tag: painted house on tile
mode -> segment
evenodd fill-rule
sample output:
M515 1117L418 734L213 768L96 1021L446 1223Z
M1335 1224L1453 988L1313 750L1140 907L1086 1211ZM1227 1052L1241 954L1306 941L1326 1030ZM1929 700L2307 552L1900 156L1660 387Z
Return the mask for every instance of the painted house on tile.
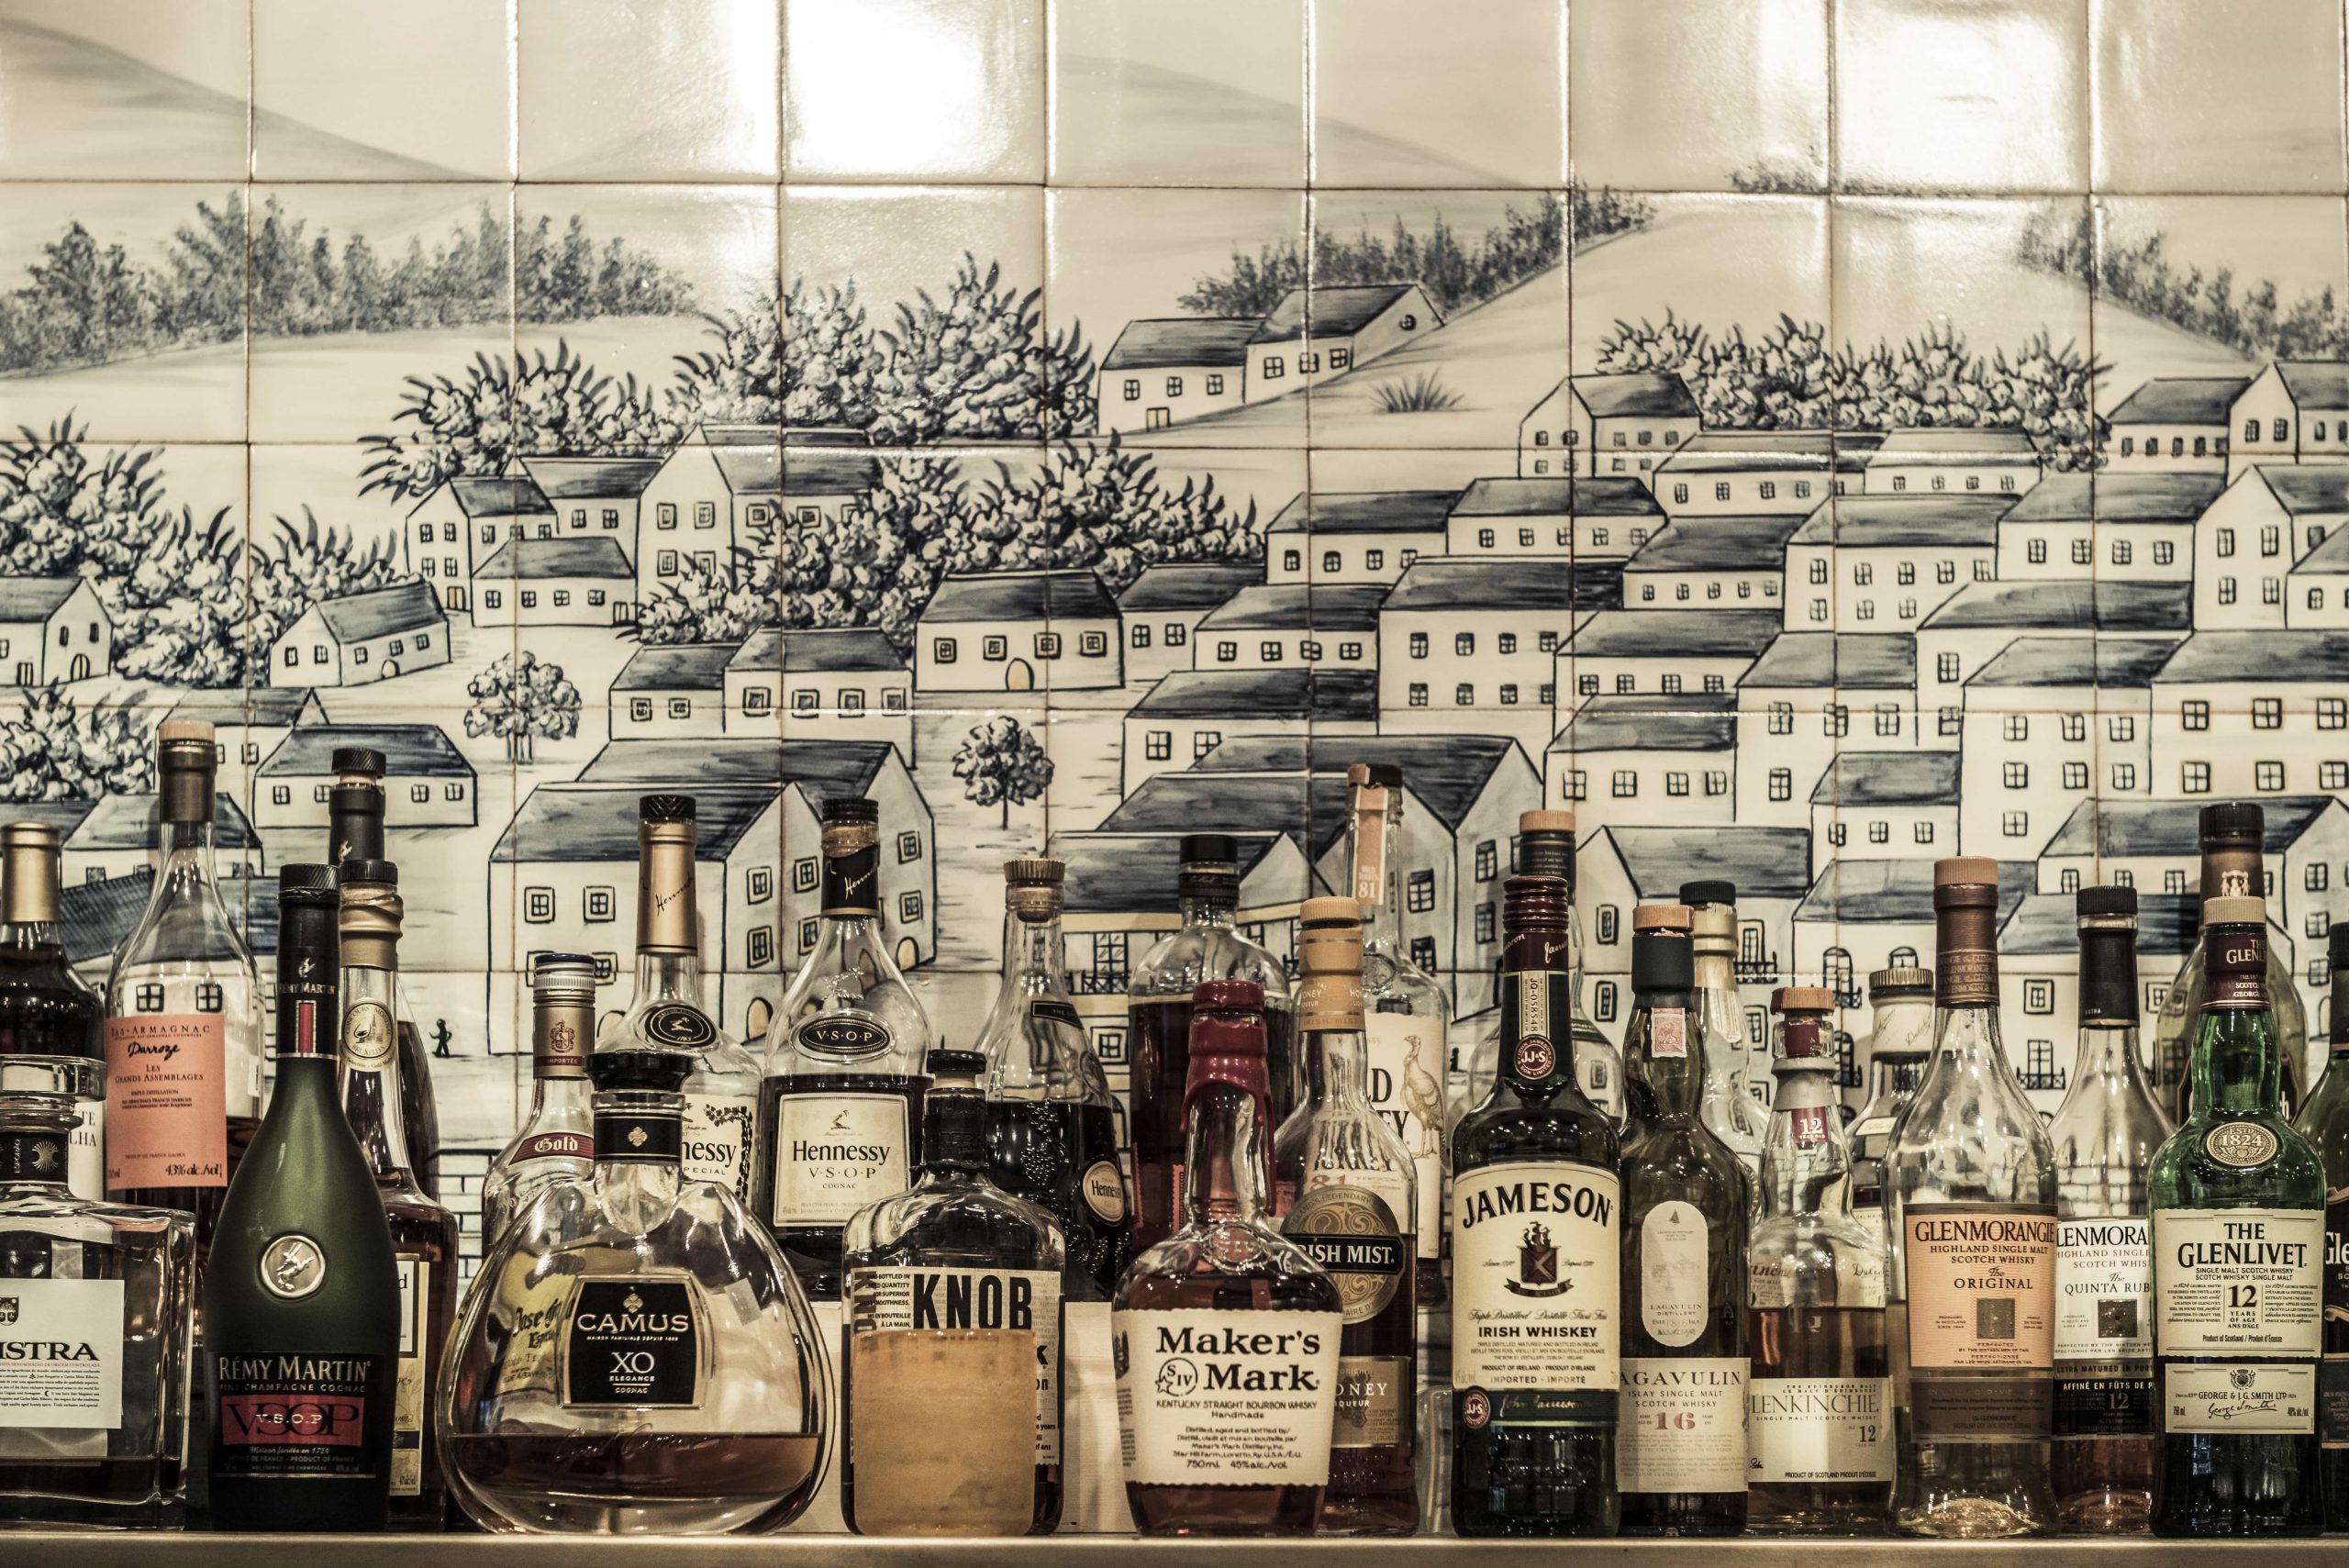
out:
M1999 518L1997 574L2001 581L2057 577L2094 577L2108 581L2182 582L2193 576L2195 524L2226 487L2222 473L2212 471L2058 473L2044 478Z
M782 711L781 729L796 739L834 738L845 740L887 741L908 758L912 756L911 674L901 653L881 632L869 628L766 628L747 639L725 663L723 680L728 728L750 735L776 732L775 713Z
M2233 439L2225 462L2230 481L2248 469L2265 463L2337 463L2349 460L2349 362L2335 361L2274 361L2235 399L2230 417Z
M2021 429L1991 427L1938 427L1887 432L1865 464L1864 489L1869 495L2014 495L2028 491L2039 481L2042 457L2030 436Z
M1545 799L1550 805L1573 806L1585 800L1600 801L1608 820L1664 822L1726 818L1733 808L1732 786L1738 719L1735 695L1726 693L1653 696L1597 696L1582 702L1544 753Z
M1251 402L1266 400L1340 374L1392 351L1442 323L1443 318L1417 282L1396 283L1291 289L1253 329L1247 345L1246 395Z
M774 427L697 426L668 456L643 488L638 507L638 542L634 554L638 605L648 604L658 593L674 590L686 566L708 575L731 563L737 550L755 548L785 521L811 526L832 522L870 490L877 473L877 458L865 448L825 445L783 449Z
M111 673L113 660L113 625L91 581L79 575L47 577L0 577L0 669L7 672L10 683L24 687L89 679Z
M2191 584L2183 582L2090 581L2075 579L1979 583L1968 585L1925 619L1917 635L1917 702L1927 721L1928 744L1955 745L1963 732L1964 683L2017 637L2090 637L2175 646L2191 628Z
M1771 609L1723 609L1700 618L1664 615L1643 609L1605 610L1585 617L1557 657L1556 677L1563 682L1571 673L1573 698L1558 702L1561 716L1598 695L1728 694L1780 635L1778 614Z
M1742 517L1713 516L1679 517L1645 542L1623 566L1622 600L1629 608L1712 611L1777 606L1782 589L1787 545L1806 520L1803 514L1790 512ZM1772 620L1777 620L1781 612L1771 609Z
M1824 430L1744 431L1705 432L1686 439L1657 469L1653 487L1657 500L1672 517L1733 517L1771 515L1808 515L1821 500L1845 492L1846 477L1838 463L1837 438ZM1865 455L1846 452L1854 489Z
M2279 794L2349 790L2349 632L2198 630L2182 643L2153 678L2152 784L2156 795L2252 800Z
M409 512L402 533L409 562L438 595L446 610L470 611L474 562L484 561L506 540L551 536L554 526L554 511L536 484L526 474L508 476L470 475L449 479L422 498Z
M495 549L473 573L472 618L475 626L610 626L631 618L634 573L618 539L602 536L508 539Z
M1969 582L1990 582L1995 573L1999 521L2013 498L1998 495L1898 496L1866 495L1829 501L1814 511L1790 539L1786 557L1785 627L1787 630L1900 631L1911 630Z
M88 803L89 809L61 838L61 875L63 883L90 883L158 870L157 841L158 795L152 793L106 795ZM236 799L225 791L216 794L214 846L222 875L259 878L273 875L273 866L250 819Z
M1875 969L1932 962L1936 934L1932 901L1933 861L1928 857L1869 860L1856 855L1840 858L1815 879L1792 913L1794 971L1836 991L1839 1007L1854 1008L1864 1004L1863 982ZM2000 862L1998 917L2002 923L2032 888L2034 873L2030 862Z
M640 504L643 492L663 465L663 458L548 456L521 458L519 467L537 487L555 515L555 537L566 539L608 538L618 542L632 566L638 543Z
M1452 489L1351 493L1300 493L1276 514L1267 528L1264 580L1270 583L1394 583L1420 557L1445 554L1449 517L1460 493Z
M1591 975L1594 1021L1617 1022L1628 1017L1631 1002L1629 980L1632 909L1641 902L1676 901L1679 885L1691 879L1725 878L1736 885L1739 925L1735 969L1742 984L1766 987L1818 975L1818 969L1802 970L1795 962L1790 927L1794 911L1810 887L1809 831L1801 828L1739 825L1702 830L1678 827L1606 826L1585 837L1576 862L1576 904L1585 934L1585 962Z
M1517 479L1486 477L1475 480L1460 495L1449 512L1445 552L1454 555L1505 553L1569 556L1575 553L1574 527L1575 486L1572 479Z
M1087 568L955 574L943 580L918 618L916 638L915 685L921 692L1014 692L1112 688L1123 684L1119 607L1097 575Z
M2291 626L2294 602L2285 590L2296 564L2349 519L2349 465L2295 467L2271 463L2243 470L2202 514L2194 531L2194 616L2198 630ZM2304 587L2298 606L2310 608Z
M1851 709L1865 705L1870 715L1859 744L1876 751L1922 745L1918 734L1915 639L1904 636L1792 632L1781 634L1737 683L1736 819L1739 823L1787 827L1809 825L1810 797L1839 746L1854 732Z
M327 724L328 717L314 688L300 686L269 686L230 691L192 691L170 710L166 720L201 721L214 725L218 787L250 811L251 789L257 767L297 727Z
M1700 433L1700 416L1693 395L1678 375L1651 373L1571 375L1554 387L1520 420L1518 447L1518 476L1590 475L1648 476L1682 444Z
M2018 638L1965 681L1962 736L1966 809L1962 852L2017 859L2037 851L2084 799L2142 796L2156 789L2151 768L2152 682L2176 648L2168 639L2090 639L2072 636Z
M383 752L388 764L384 784L391 822L398 828L471 827L477 821L478 804L475 770L440 726L431 724L328 724L296 728L262 761L258 775L254 821L267 834L288 828L323 833L328 826L328 792L340 779L331 762L334 750L349 747L369 747Z
M2105 417L2101 450L2107 464L2102 476L2174 473L2227 473L2232 412L2253 383L2250 377L2154 377L2144 382Z
M1810 794L1812 876L1816 876L1841 855L1875 859L1921 857L1930 860L1960 852L1960 758L1957 752L1911 750L1877 751L1857 750L1838 751Z
M1575 628L1577 606L1588 593L1576 563L1564 559L1498 559L1429 558L1416 563L1388 595L1379 613L1377 684L1381 728L1406 733L1486 733L1511 735L1531 753L1546 745L1553 728L1556 655Z
M1189 767L1230 737L1261 736L1302 739L1308 735L1369 735L1380 728L1378 676L1372 671L1293 665L1251 669L1182 671L1165 676L1129 709L1123 722L1120 795L1129 795L1158 773Z
M612 681L609 690L610 740L617 740L721 736L727 729L726 675L739 645L721 643L640 646Z
M1390 591L1385 584L1265 584L1245 588L1202 618L1191 644L1194 668L1204 669L1296 663L1370 669L1375 663L1380 606Z
M269 663L271 684L306 686L356 686L447 663L451 654L446 617L430 584L409 579L375 589L317 601L273 642Z
M1245 399L1249 346L1261 324L1257 317L1175 317L1130 321L1105 355L1096 383L1100 428L1106 432L1146 431L1241 406Z
M1264 563L1241 562L1163 562L1147 567L1118 597L1118 609L1124 627L1124 673L1127 684L1140 687L1170 673L1194 667L1191 641L1200 619L1243 590L1264 580Z
M2057 1111L2070 1084L2077 1051L2079 944L2076 902L2073 895L2038 892L2021 898L1998 931L2000 1040L2024 1089L2043 1116ZM2193 946L2199 926L2199 895L2139 892L2134 951L2137 962L2139 1006L2143 1017L2153 1018Z

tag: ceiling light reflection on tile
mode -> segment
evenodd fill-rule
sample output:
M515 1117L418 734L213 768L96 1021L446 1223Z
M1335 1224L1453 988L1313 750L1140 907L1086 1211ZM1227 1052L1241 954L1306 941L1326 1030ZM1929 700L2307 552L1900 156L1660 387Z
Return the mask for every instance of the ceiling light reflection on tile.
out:
M960 0L862 0L788 9L785 60L789 170L794 177L1041 180L1044 160L1041 109L1043 38L1041 0L1005 5Z

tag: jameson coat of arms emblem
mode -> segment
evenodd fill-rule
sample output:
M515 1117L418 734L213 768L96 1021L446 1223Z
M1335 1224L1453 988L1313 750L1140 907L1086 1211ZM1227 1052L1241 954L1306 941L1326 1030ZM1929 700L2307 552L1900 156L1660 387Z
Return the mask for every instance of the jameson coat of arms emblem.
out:
M1509 1292L1527 1297L1547 1297L1562 1295L1573 1288L1570 1281L1561 1280L1557 1251L1546 1228L1537 1222L1529 1226L1522 1236L1519 1254L1519 1278L1503 1282Z

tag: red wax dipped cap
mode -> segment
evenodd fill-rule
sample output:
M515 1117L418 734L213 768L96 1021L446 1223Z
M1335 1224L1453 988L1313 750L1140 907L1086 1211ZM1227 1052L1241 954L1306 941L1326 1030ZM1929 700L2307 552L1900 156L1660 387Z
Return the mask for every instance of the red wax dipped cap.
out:
M1269 1095L1264 987L1255 982L1226 979L1203 982L1195 988L1188 1042L1189 1061L1185 1094L1186 1105L1209 1084L1225 1084L1265 1100Z

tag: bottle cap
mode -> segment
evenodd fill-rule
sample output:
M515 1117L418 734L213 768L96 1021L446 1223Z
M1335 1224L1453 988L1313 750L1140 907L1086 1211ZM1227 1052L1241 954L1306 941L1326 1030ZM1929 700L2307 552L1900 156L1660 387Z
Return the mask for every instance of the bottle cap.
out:
M2199 815L2199 835L2201 846L2206 848L2227 843L2264 845L2264 809L2255 802L2234 801L2215 803L2203 806Z
M931 1050L925 1055L925 1071L934 1079L975 1079L987 1069L987 1057L982 1052L958 1049L940 1048Z
M1937 890L1947 887L1987 885L1995 889L1998 883L1998 862L1989 857L1975 856L1955 856L1939 859L1934 863L1934 885Z
M596 983L596 967L595 960L587 955L558 952L541 952L533 957L529 981L534 992L561 993L593 992Z
M1780 1013L1799 1012L1827 1012L1834 1007L1834 994L1830 988L1809 986L1781 986L1772 992L1769 1005L1772 1011Z
M1700 879L1683 883L1678 891L1678 901L1685 905L1734 905L1737 897L1735 883L1723 879Z
M1306 899L1300 906L1298 918L1302 926L1322 926L1341 924L1359 925L1361 921L1361 907L1353 898L1342 896L1318 896Z
M2225 924L2265 925L2265 899L2256 895L2225 895L2204 900L2203 917L2205 926Z
M387 759L383 751L370 747L338 747L332 751L330 763L333 772L344 774L363 774L380 780L388 771Z
M1264 987L1252 981L1225 979L1203 982L1195 988L1188 1038L1189 1061L1184 1098L1186 1114L1193 1101L1210 1085L1221 1084L1249 1093L1262 1104L1268 1102L1269 1084Z
M1873 972L1868 978L1868 994L1872 1004L1897 997L1931 995L1933 984L1933 973L1930 968L1921 966L1895 966Z
M1518 821L1520 834L1547 833L1573 835L1576 830L1576 818L1574 811L1562 809L1537 809L1520 812Z
M35 821L20 820L0 825L0 848L54 851L58 848L60 838L57 828L50 824Z
M2084 919L2105 917L2133 917L2138 910L2138 898L2134 887L2113 884L2100 884L2080 888L2076 895L2076 911L2078 917Z
M819 817L826 825L878 825L879 814L877 802L863 796L826 796Z
M340 889L335 870L323 864L293 863L281 866L279 876L281 902L333 906L340 905Z
M1184 866L1219 865L1228 868L1237 864L1238 851L1236 840L1230 836L1217 833L1193 833L1183 836L1179 841L1178 859Z
M1563 940L1568 929L1572 895L1571 887L1563 878L1553 875L1522 874L1508 878L1504 883L1503 921L1505 933L1537 932Z
M639 806L640 826L658 824L690 823L696 821L696 802L690 795L662 793L640 796Z
M1638 927L1636 923L1631 946L1631 977L1635 991L1670 993L1689 991L1694 985L1694 947L1685 928L1670 926ZM1659 906L1652 907L1677 910L1686 915L1685 906Z
M1006 862L1003 869L1007 884L1015 886L1043 886L1057 887L1064 884L1066 864L1059 860L1038 857L1015 859Z
M1633 931L1657 931L1687 932L1693 927L1693 912L1685 903L1653 903L1635 906L1632 916Z
M339 869L340 882L344 887L353 884L377 884L396 887L398 884L398 868L395 862L379 859L354 859L345 861Z
M187 719L167 719L158 727L157 737L160 746L170 747L200 745L209 750L215 743L215 727L208 721Z

